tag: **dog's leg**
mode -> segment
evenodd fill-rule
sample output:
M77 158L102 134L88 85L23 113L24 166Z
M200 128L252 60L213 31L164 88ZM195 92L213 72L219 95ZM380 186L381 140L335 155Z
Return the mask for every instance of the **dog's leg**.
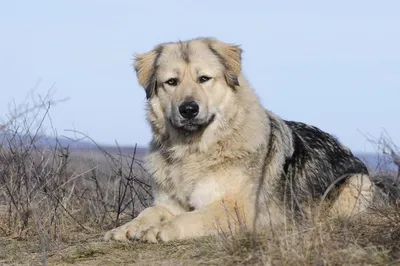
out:
M143 237L139 240L146 242L154 243L161 242L166 242L174 240L185 239L217 234L220 231L229 232L233 232L240 226L245 226L249 220L250 213L246 213L250 208L243 209L243 205L237 204L231 201L226 200L224 201L216 201L198 210L190 212L183 213L152 227L144 233Z
M364 211L365 211L371 202L373 198L375 187L368 175L356 174L357 175L352 175L340 190L338 197L333 204L331 210L331 214L335 215L342 217L348 217Z
M154 206L145 209L134 219L131 221L114 229L107 232L104 237L105 241L111 240L126 241L140 237L143 230L147 230L150 226L154 226L167 219L173 216L173 214L163 207L159 206Z

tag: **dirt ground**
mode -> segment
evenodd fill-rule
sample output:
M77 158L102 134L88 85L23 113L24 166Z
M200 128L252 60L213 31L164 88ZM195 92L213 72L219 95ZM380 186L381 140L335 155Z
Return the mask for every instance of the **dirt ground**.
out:
M5 238L1 239L0 256L0 265L42 265L44 260L44 254L47 265L156 265L220 265L223 260L221 255L225 252L217 244L209 239L203 240L199 242L191 241L184 241L168 244L121 243L111 242L104 242L102 239L103 234L95 234L91 235L81 235L78 237L71 237L71 239L60 244L52 243L45 252L42 251L40 240L34 241ZM246 264L246 259L241 262Z
M53 241L48 243L44 252L40 239L34 239L2 238L0 249L0 265L52 265L175 265L306 265L400 265L400 254L390 254L391 250L371 244L362 246L356 243L354 238L345 239L343 235L321 239L321 243L314 243L307 237L288 236L285 240L275 241L264 238L256 246L252 246L248 239L221 241L223 240L210 237L197 240L172 242L164 244L127 243L105 242L101 239L105 233L83 233L71 232L70 235L59 241Z

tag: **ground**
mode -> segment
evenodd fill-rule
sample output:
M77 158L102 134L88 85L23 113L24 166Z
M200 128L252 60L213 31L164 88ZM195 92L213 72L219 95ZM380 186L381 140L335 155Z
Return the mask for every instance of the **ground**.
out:
M90 234L68 241L60 245L55 245L47 251L46 258L48 265L145 265L220 265L225 260L221 256L223 252L220 246L219 248L208 239L200 241L202 247L199 247L199 243L195 241L183 241L175 243L158 245L156 244L106 243L102 241L102 234ZM27 265L38 265L43 263L43 254L41 250L39 241L32 241L4 239L2 244L2 248L5 252L0 257L0 264ZM246 258L240 262L246 264ZM250 256L247 260L251 260ZM232 262L231 258L228 259Z
M368 219L361 221L332 221L311 227L285 229L281 228L274 232L259 233L256 238L255 235L240 233L236 236L229 234L224 234L214 237L207 237L196 240L182 241L160 244L107 242L103 241L104 232L87 232L77 227L57 240L41 241L39 237L1 237L0 256L0 265L44 265L43 261L48 265L219 265L400 265L400 224L391 225L389 220L397 219L396 224L400 219L397 211L389 214L385 213L387 220ZM384 221L386 226L382 225Z

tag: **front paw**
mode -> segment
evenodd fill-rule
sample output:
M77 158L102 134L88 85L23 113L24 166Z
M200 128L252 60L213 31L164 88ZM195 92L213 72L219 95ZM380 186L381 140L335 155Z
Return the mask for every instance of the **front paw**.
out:
M125 225L122 225L122 226L115 228L105 233L104 238L103 238L105 241L109 241L113 240L125 242L128 241L128 237L127 239L126 234L127 229Z
M163 243L171 241L176 240L182 239L182 234L180 228L175 225L174 223L170 222L165 222L158 225L154 226L153 226L144 231L142 231L142 235L140 239L140 241L148 243Z
M137 240L143 235L142 232L147 230L150 226L142 223L142 222L135 220L128 222L128 223L116 228L109 231L105 234L104 239L106 241L114 240L119 241L126 242L130 240Z

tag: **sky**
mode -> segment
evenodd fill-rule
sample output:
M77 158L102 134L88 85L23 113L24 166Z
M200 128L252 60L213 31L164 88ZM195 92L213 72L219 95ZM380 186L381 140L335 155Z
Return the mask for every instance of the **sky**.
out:
M310 123L338 137L345 145L358 152L374 151L374 147L367 141L366 134L377 139L384 130L400 145L400 1L341 0L333 1L251 1L222 0L216 1L151 0L144 1L124 0L46 1L42 0L26 1L3 1L0 10L0 117L5 119L12 103L22 103L34 86L36 94L45 94L54 84L53 99L69 99L50 108L51 122L58 135L71 136L71 129L84 132L96 141L103 144L138 145L146 146L151 138L151 131L145 119L145 92L139 85L131 64L133 54L147 52L160 42L183 40L203 36L212 36L224 41L241 45L243 51L243 71L259 96L263 106L285 119Z

